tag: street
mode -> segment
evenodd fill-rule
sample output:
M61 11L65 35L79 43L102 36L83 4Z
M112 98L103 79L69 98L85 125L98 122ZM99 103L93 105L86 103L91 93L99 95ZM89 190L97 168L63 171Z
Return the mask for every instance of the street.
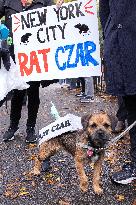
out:
M111 182L110 177L111 171L120 169L124 162L129 162L129 136L120 140L114 148L107 151L112 154L107 154L103 163L102 179L103 195L101 196L96 196L92 188L92 170L87 164L85 169L89 179L89 189L87 193L82 193L79 188L79 182L73 159L68 153L61 151L51 158L51 162L52 170L47 173L42 173L40 177L35 177L30 174L34 164L35 157L38 152L38 147L35 145L25 145L25 134L27 115L27 106L24 106L22 110L22 117L20 121L20 128L15 138L15 140L7 143L2 142L2 136L8 127L9 125L10 102L8 102L8 106L7 111L4 104L0 109L0 183L0 205L131 205L136 197L136 183L134 182L129 185L116 185ZM60 116L64 116L69 113L79 116L81 116L103 110L111 115L116 115L117 106L116 99L106 95L104 93L100 95L96 93L95 103L80 103L79 98L75 97L76 91L70 91L65 88L60 88L59 83L48 86L47 88L40 88L40 98L41 102L37 122L36 133L42 128L53 122L54 120L50 113L51 101L55 104Z

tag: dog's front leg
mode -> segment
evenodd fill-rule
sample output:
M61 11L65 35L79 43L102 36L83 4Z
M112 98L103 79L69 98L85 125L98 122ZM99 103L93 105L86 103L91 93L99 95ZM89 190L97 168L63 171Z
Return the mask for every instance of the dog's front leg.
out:
M93 188L95 193L100 195L101 193L102 195L103 191L101 187L100 186L100 182L101 184L100 180L101 174L102 163L104 159L104 155L102 154L99 159L95 162L94 166L93 179Z
M77 172L79 177L80 183L80 187L83 192L86 192L88 189L88 179L85 173L84 169L84 165L83 161L84 163L83 156L84 154L82 150L80 150L80 149L76 151L75 158L75 163Z
M35 164L32 172L34 175L40 175L41 164L41 160L39 160L38 156L35 160Z
M37 158L35 159L35 163L33 171L34 176L35 175L39 175L40 173L42 161L48 158L49 157L50 157L58 151L61 147L57 140L53 139L54 140L51 140L42 144L41 145L39 149L39 153Z
M42 162L46 157L46 150L48 145L47 143L47 146L45 142L44 144L40 146L39 151L39 153L35 160L35 162L33 170L33 174L36 175L40 175L41 166Z

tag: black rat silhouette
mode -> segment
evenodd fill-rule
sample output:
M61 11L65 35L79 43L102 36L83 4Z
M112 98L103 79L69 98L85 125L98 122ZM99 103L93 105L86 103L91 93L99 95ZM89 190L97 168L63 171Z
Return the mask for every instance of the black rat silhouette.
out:
M85 34L89 32L89 27L85 24L79 24L81 23L77 24L73 27L80 29L79 30L80 35L81 34Z
M29 43L29 37L33 34L29 33L24 34L21 38L21 42L20 45L22 43L26 45Z

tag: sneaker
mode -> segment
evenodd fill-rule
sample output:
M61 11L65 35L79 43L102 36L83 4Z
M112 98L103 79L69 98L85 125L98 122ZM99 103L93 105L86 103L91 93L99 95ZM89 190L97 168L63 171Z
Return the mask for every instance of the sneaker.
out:
M136 166L134 166L131 164L126 164L128 165L124 165L122 168L122 171L117 172L112 175L111 180L116 183L121 184L128 184L132 182L132 181L136 179Z
M27 135L26 138L25 142L26 140L26 143L36 143L37 141L37 136L36 136L34 127L28 127L26 131Z
M94 97L87 96L81 99L80 100L81 103L87 103L94 102Z
M85 97L86 96L84 92L79 92L81 93L74 95L77 97Z
M118 133L122 132L125 128L125 122L123 121L118 121L116 127L115 128L115 132Z
M45 158L47 159L43 160L41 170L41 172L47 172L51 169L50 162L50 158Z
M14 135L15 133L18 129L18 127L9 127L9 128L5 133L3 136L3 141L6 142L13 140L14 140Z

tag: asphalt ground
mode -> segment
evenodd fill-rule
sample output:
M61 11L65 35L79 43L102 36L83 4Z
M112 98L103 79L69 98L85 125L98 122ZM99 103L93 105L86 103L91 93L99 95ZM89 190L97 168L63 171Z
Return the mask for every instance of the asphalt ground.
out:
M3 133L5 132L9 124L10 102L9 101L7 111L4 104L0 109L0 205L131 205L136 197L136 183L134 182L129 185L116 185L111 182L110 177L112 172L120 169L124 162L129 162L129 150L130 148L128 135L117 143L117 145L109 149L107 154L103 163L102 179L103 195L101 196L97 196L92 189L92 177L93 165L91 169L87 164L85 169L89 179L89 189L87 193L82 193L79 188L79 182L73 159L68 153L61 151L51 158L51 164L52 168L50 172L41 174L41 177L34 177L30 175L38 149L36 145L26 145L25 143L27 111L27 106L24 106L22 110L22 117L20 121L20 128L16 136L14 141L5 144L2 140ZM112 115L116 115L117 106L116 99L104 94L96 94L95 102L91 103L80 103L79 98L75 97L76 91L70 91L65 88L60 88L60 84L53 84L46 88L40 88L40 96L41 102L37 121L36 132L54 121L54 120L50 112L51 100L55 105L61 117L69 113L71 113L79 116L104 110Z

